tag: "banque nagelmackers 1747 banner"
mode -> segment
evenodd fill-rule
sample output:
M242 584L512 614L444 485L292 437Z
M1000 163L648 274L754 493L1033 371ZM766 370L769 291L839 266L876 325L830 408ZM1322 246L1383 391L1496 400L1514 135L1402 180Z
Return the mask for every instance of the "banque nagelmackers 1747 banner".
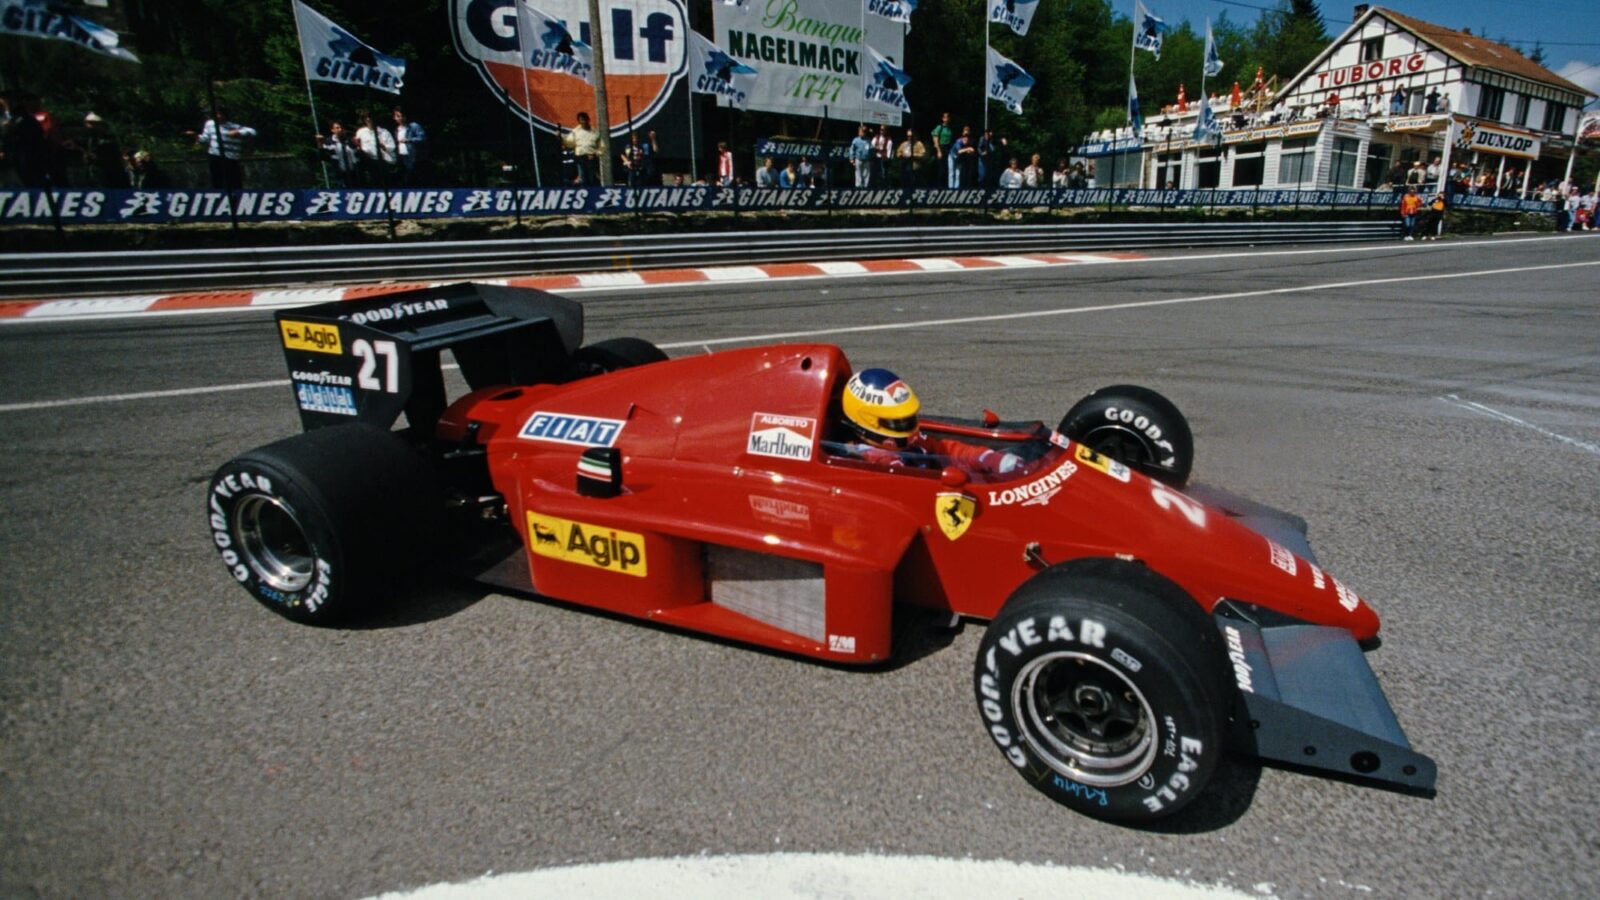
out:
M825 109L829 118L850 121L868 121L899 125L901 112L865 100L863 82L865 46L869 44L904 68L904 26L881 16L865 13L863 0L748 0L736 6L712 3L717 43L737 59L748 60L762 73L750 97L749 109L821 117Z

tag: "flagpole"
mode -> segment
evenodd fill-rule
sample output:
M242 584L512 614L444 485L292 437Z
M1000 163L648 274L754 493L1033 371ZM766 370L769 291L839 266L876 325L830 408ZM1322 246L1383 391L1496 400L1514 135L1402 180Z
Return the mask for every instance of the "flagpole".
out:
M297 7L299 0L291 0L291 13L295 21L297 37L305 80L310 108L313 119L313 132L314 138L320 135L320 130L309 73L306 67L303 36L301 32ZM331 185L327 169L326 162L319 145L317 152L325 189L331 190ZM218 131L217 136L220 143L220 133L221 123L216 121L215 114L212 119Z
M534 169L537 188L542 188L542 181L537 153L536 134L531 107L527 70L527 46L523 40L523 3L518 0L516 18L516 33L521 77L524 99L524 105L527 121L531 155Z
M867 52L868 43L865 25L865 12L866 0L861 0L860 9L860 24L862 47L860 70L861 70L861 82L858 94L858 106L859 112L858 125L865 123L865 111L866 107L865 90L867 82L867 67L869 54Z
M689 149L692 183L698 181L697 166L697 149L695 119L695 108L697 104L692 84L687 94L687 100L689 112ZM660 148L653 148L658 154Z
M984 106L984 131L989 130L989 8L987 4L981 7L984 12L984 74L977 80L983 91L981 101Z

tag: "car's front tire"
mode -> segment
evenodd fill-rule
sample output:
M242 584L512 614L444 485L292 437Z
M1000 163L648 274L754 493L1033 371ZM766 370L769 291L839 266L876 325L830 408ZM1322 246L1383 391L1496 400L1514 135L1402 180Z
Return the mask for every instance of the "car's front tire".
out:
M1135 385L1115 385L1096 390L1075 404L1063 417L1057 429L1063 435L1157 480L1178 488L1187 482L1194 463L1194 444L1189 424L1174 403L1155 391Z
M221 466L212 478L207 501L207 518L213 543L230 575L262 604L293 621L321 625L346 623L380 604L428 557L439 538L433 524L442 506L427 459L393 433L363 425L353 424L317 429L249 451Z
M1177 585L1137 564L1110 559L1088 559L1052 567L1021 585L983 635L975 668L976 696L985 727L1010 764L1035 788L1074 810L1099 819L1135 824L1148 823L1180 811L1200 794L1225 753L1224 736L1233 697L1219 635L1204 611Z

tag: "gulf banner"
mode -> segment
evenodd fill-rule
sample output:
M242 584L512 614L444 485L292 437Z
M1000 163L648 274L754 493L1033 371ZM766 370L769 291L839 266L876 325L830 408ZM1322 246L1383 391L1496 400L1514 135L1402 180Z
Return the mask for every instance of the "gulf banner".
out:
M867 15L862 0L749 0L737 5L712 4L716 43L733 57L758 69L762 75L751 91L748 109L788 114L900 125L903 104L867 100L867 90L877 70L869 59L868 44L887 59L903 60L905 25L881 14Z
M534 4L502 0L449 0L449 22L457 53L477 70L487 88L511 110L548 133L571 128L579 111L595 115L595 93L592 83L592 33L588 0L539 0ZM689 25L684 0L599 0L600 11L605 25L605 68L611 134L617 138L643 126L666 106L674 87L688 72Z

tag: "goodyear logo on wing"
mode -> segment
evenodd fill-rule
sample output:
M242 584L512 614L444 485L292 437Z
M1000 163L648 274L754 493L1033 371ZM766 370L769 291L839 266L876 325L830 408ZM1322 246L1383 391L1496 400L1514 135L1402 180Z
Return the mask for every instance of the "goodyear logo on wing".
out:
M528 511L527 516L530 548L536 555L637 577L647 577L647 563L644 538L642 534L593 525Z
M524 439L539 440L588 447L612 447L626 423L622 421L569 414L539 411L533 414L518 435Z
M288 349L299 350L339 355L343 352L339 331L337 326L288 320L284 320L279 322L284 346Z

